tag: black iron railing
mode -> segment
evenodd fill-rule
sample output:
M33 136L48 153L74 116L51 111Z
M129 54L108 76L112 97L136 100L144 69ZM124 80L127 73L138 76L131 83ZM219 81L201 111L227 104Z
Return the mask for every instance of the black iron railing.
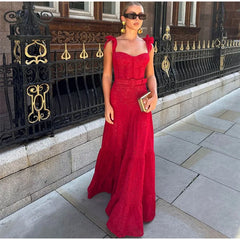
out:
M102 46L98 49L85 49L84 44L79 51L69 51L66 44L64 52L50 52L50 36L46 22L41 22L40 18L35 16L30 3L24 3L23 10L13 15L18 20L11 22L10 34L9 38L12 46L12 63L7 65L5 55L2 56L2 64L0 68L0 148L14 144L21 143L46 135L52 135L56 129L61 129L65 127L90 121L104 115L104 101L102 89L102 73L103 69ZM168 28L163 38L155 43L154 67L158 86L158 93L159 97L191 87L240 70L240 41L216 40L212 42L187 43L183 44L172 41ZM40 26L38 31L30 27L25 29L21 18L25 19L28 25L26 14L33 14L34 24Z
M103 63L102 58L97 58L95 49L87 52L90 57L85 59L77 58L81 53L77 52L73 52L73 58L69 60L57 60L58 58L56 53L54 53L54 60L49 63L50 67L50 83L52 86L52 91L53 95L52 100L52 108L53 124L55 129L63 127L67 125L91 120L102 115L104 111L104 99L101 85L102 79Z

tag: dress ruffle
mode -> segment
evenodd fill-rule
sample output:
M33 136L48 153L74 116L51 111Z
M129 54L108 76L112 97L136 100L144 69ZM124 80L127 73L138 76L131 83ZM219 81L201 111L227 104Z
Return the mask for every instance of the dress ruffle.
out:
M111 41L112 41L113 47L114 50L116 47L117 41L115 37L111 35L105 37L106 41L104 47L105 48L107 43Z
M146 42L146 44L149 52L150 50L151 52L152 45L154 42L154 38L149 36L148 34L145 38L142 39Z

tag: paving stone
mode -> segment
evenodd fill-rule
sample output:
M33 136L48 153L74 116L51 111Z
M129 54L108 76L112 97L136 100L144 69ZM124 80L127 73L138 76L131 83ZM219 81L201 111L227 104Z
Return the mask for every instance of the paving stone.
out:
M219 99L219 101L224 102L230 102L235 103L240 101L240 89L238 89L240 88L236 89L229 94L225 95L223 98Z
M163 200L159 199L156 206L156 215L154 220L149 223L144 225L144 234L143 238L223 238L227 237L220 233L187 214L175 207L167 203Z
M58 194L59 193L81 212L83 213L108 234L111 236L112 234L106 226L108 219L107 213L106 215L105 210L110 199L110 194L105 193L101 193L95 196L91 199L88 199L87 193L87 189L89 185L93 175L94 169L89 172L81 176L67 184L57 189Z
M224 113L226 112L226 110L220 102L219 104L217 100L216 102L210 104L197 111L196 113L203 114L214 117L218 117Z
M240 159L240 139L235 138L230 136L219 133L213 133L213 134L204 140L200 145L207 148L223 153L235 158Z
M182 165L184 167L192 170L213 180L223 184L232 188L236 190L240 191L240 162L239 160L225 155L220 153L215 152L205 148L201 148Z
M4 219L0 221L0 236L10 238L72 238L90 238L103 237L107 234L102 231L68 202L58 194L55 192L53 192L27 206L15 213Z
M226 108L224 109L233 111L237 112L240 112L239 106L238 102L239 104L240 98L240 92L238 88L237 90L233 91L229 94L228 94L225 96L221 98L217 101L216 102L217 104L221 104L223 108Z
M240 121L239 124L236 124L225 133L227 135L229 135L233 137L240 138Z
M182 120L184 121L190 124L191 124L214 131L223 133L229 129L233 124L232 122L213 117L197 112L189 117L188 117Z
M6 217L20 209L31 203L31 197L29 196L7 207L0 210L0 220ZM1 239L1 235L0 237Z
M236 112L240 112L239 103L224 103L224 107L228 110L235 111Z
M207 129L192 125L187 123L187 122L180 121L162 130L164 132L168 134L187 141L190 142L197 144L204 140L204 139L212 133L212 131Z
M200 147L196 145L177 138L169 135L163 134L165 133L160 132L160 133L155 135L155 145L154 143L155 154L161 157L176 163L181 164L200 148Z
M197 174L166 160L156 157L156 195L170 203L174 201L179 194L188 186L197 175Z
M228 237L234 238L239 234L240 218L240 192L231 189L223 185L206 178L200 175L186 190L182 195L178 197L173 204L173 205L177 207L188 214L196 218L202 222L210 226Z
M238 112L227 110L229 111L227 111L223 114L220 116L218 117L221 119L227 120L232 122L239 123L240 123L240 112Z

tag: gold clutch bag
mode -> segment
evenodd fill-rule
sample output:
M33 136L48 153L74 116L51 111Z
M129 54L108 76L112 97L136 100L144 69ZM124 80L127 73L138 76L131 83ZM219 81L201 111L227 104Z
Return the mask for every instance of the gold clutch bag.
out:
M152 96L151 97L151 92L149 92L147 93L138 99L138 101L140 108L142 112L146 112L147 111L144 106L143 100L147 98L151 98Z

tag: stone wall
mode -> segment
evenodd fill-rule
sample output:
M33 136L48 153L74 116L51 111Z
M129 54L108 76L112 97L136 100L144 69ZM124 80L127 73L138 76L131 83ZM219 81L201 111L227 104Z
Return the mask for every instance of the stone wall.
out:
M19 146L0 153L0 219L10 214L32 202L55 189L81 175L94 167L98 152L101 145L104 123L104 119L102 118L95 121L58 133L53 137L48 137L37 140L25 145ZM153 122L155 132L162 129L223 96L235 89L240 88L240 72L238 72L201 85L172 94L158 99L158 103L153 115Z

